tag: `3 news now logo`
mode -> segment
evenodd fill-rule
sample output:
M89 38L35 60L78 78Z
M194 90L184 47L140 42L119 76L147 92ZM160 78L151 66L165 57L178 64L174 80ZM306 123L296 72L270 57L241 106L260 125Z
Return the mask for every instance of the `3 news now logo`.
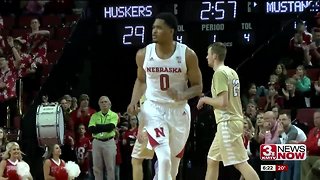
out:
M263 160L305 160L307 155L307 149L305 144L264 144L260 145L260 159Z

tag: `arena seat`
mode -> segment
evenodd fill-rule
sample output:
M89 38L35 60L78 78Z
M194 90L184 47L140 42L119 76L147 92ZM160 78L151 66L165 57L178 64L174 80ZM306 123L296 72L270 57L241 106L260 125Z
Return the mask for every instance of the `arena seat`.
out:
M314 127L313 115L315 111L315 109L313 108L302 108L297 110L297 114L296 119L300 121L298 122L305 123L303 122L307 123L308 127L310 128Z
M20 28L14 28L16 29L12 29L11 34L11 36L15 38L21 36L25 36L26 34L31 32L31 30L30 29Z
M20 16L18 19L18 27L23 28L28 28L30 27L30 23L32 19L36 18L38 17L32 16Z
M264 110L266 103L267 105L267 100L265 96L263 96L259 97L259 99L257 105L259 109L260 110Z
M288 69L287 71L287 75L288 77L292 77L296 72L296 69Z
M42 76L46 76L45 77L49 76L50 73L53 67L53 64L46 64L48 65L43 65Z
M57 28L56 31L56 39L62 40L66 40L69 39L70 33L71 35L71 31L70 27L60 27L62 28Z
M48 43L48 52L59 52L63 50L65 44L63 40L49 40Z
M3 17L4 29L12 29L14 27L15 23L15 17L11 16L3 16L2 19Z
M47 55L47 57L49 64L56 64L59 59L60 59L62 52L48 52Z
M313 81L317 81L318 79L319 74L320 70L319 68L311 68L313 69L308 69L307 72L307 76Z
M60 16L56 15L45 15L41 17L41 26L44 27L57 27L62 26L62 21Z

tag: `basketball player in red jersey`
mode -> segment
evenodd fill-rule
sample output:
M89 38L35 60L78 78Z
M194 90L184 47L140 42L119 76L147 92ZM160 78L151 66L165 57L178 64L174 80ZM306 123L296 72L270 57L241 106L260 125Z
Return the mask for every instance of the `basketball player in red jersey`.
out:
M19 144L15 142L9 142L6 146L6 150L3 155L3 159L0 164L0 179L5 179L7 180L10 175L10 171L16 171L18 162L20 162L22 161L22 157ZM22 177L19 178L21 178L31 180L33 179L31 175L30 173L30 175ZM18 176L17 174L16 176Z
M187 103L187 100L201 94L202 90L202 76L198 64L198 59L194 51L185 45L178 42L174 41L174 35L176 31L178 23L176 18L173 14L164 12L157 15L153 24L152 35L153 42L137 52L136 56L137 70L137 78L133 90L131 101L128 107L128 113L135 115L138 113L138 103L143 94L145 93L146 100L141 108L141 119L138 134L144 129L147 131L149 144L156 154L158 159L158 180L169 180L176 179L179 165L190 130L190 108Z
M44 163L43 168L44 176L45 180L55 180L59 169L65 166L65 162L61 159L60 160L61 151L60 146L57 144L53 144L55 145L49 146L47 154L45 158L46 159Z

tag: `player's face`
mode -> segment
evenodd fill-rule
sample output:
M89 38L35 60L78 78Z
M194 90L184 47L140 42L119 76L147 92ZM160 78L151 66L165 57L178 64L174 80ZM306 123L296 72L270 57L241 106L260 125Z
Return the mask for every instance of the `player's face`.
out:
M208 48L207 53L207 57L206 57L208 64L209 67L213 68L214 66L214 59L216 58L216 54L214 53L212 53L211 48L212 47Z
M160 19L156 19L153 24L152 31L152 38L153 42L158 43L164 42L172 39L174 30L167 25L164 20Z

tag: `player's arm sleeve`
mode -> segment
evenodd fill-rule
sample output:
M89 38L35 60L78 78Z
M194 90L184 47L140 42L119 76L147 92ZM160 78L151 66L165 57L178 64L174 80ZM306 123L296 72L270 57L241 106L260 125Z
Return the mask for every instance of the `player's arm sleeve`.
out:
M215 88L216 94L218 95L223 92L227 92L228 90L228 79L226 74L222 71L218 71L214 74L213 79L213 84Z

